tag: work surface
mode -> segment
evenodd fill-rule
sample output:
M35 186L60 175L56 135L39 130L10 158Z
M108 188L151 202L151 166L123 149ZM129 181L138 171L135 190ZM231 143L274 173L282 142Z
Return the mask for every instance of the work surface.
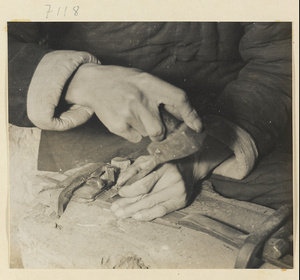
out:
M231 200L224 199L211 191L208 184L204 186L203 192L190 207L151 222L139 222L132 219L118 219L109 211L110 204L103 199L110 196L105 194L92 203L86 203L70 202L60 220L56 218L57 206L57 197L62 189L55 189L55 185L40 179L35 182L43 185L44 189L32 203L24 219L20 222L18 237L21 246L23 265L29 268L233 268L237 255L236 248L205 233L190 229L178 223L184 216L195 213L201 213L224 221L250 233L262 220L274 211L270 209L258 207L243 202L239 205L233 204ZM205 222L203 226L210 226Z
M117 219L109 210L109 203L100 197L95 202L86 204L71 202L62 217L58 220L52 215L57 206L57 196L61 190L55 188L57 181L64 179L70 173L62 174L54 172L42 172L36 170L36 164L38 145L40 134L39 129L27 129L10 126L10 139L11 205L10 209L11 241L11 267L40 268L233 268L238 252L237 248L224 241L203 232L178 224L178 220L189 214L199 213L222 220L246 232L250 232L266 217L271 214L274 210L248 203L235 201L224 198L213 192L209 182L205 182L202 192L191 206L175 214L150 222L138 222L131 219Z

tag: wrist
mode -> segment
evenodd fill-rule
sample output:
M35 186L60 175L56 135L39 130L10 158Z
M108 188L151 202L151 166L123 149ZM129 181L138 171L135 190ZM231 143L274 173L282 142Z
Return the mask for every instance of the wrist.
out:
M194 171L198 168L198 156L199 152L182 159L176 161L175 163L177 167L177 168L181 175L185 183L191 186L195 185L196 182L201 179L198 175L198 174L199 173Z
M218 166L227 159L233 155L233 151L229 149L226 145L211 136L207 136L203 143L203 147L199 152L195 154L194 169L194 176L199 180L204 178L210 173Z
M92 97L93 91L91 88L93 85L90 80L91 80L90 69L95 67L95 66L99 67L100 66L94 63L87 63L78 67L70 78L67 87L65 98L66 101L71 104L76 104L89 107L92 108L93 106Z
M180 172L190 183L194 184L198 181L203 179L207 176L218 166L233 154L233 153L226 145L215 139L207 135L203 143L202 149L192 155L181 160L177 163L177 167Z

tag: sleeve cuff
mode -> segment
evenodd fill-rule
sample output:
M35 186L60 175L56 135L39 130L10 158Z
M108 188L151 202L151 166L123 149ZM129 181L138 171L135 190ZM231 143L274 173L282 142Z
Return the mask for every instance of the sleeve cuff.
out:
M63 50L59 51L54 51L47 54L42 58L35 71L28 89L27 106L27 111L29 119L37 126L42 129L49 130L65 130L64 123L59 118L55 118L54 115L55 109L59 103L63 88L68 80L76 69L81 65L87 63L95 63L100 64L100 61L92 55L86 52L70 51Z
M218 116L207 116L203 118L203 119L208 135L218 140L230 148L234 153L234 155L225 161L214 170L213 174L215 174L227 177L234 179L240 180L244 178L250 173L254 166L258 156L258 152L254 141L250 134L235 124L225 119Z

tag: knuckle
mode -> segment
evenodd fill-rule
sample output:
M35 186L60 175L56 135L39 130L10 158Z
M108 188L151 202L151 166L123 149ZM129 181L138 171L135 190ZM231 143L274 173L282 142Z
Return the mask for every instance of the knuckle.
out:
M152 75L145 72L137 72L137 75L135 77L135 84L136 84L138 88L142 89L146 89L151 85L153 81L153 77Z
M151 75L145 72L139 71L141 72L137 72L138 75L137 76L140 83L144 83L148 82L150 77L151 77Z
M182 207L186 206L187 202L187 195L186 195L182 197L178 200L178 208L182 208Z
M179 89L177 95L177 99L180 104L187 103L188 101L188 97L184 90Z
M157 199L156 199L152 197L151 199L149 198L146 203L147 207L147 208L151 208L158 204L158 203Z
M128 175L129 176L133 176L137 174L137 173L141 171L141 167L138 165L132 165L129 170Z
M124 105L121 110L118 111L118 118L120 125L123 125L128 123L132 117L133 113L133 108L134 110L133 104L133 100L135 100L134 96L133 98L131 92L126 99L124 103Z
M109 131L116 134L123 134L128 131L128 125L125 123L115 123L112 125L108 126Z
M146 183L142 183L140 186L140 193L144 193L143 194L148 192L149 189L147 184Z
M131 142L133 143L137 143L141 141L142 139L142 135L140 134L130 133L132 134L128 134L124 135L124 139L125 138Z
M175 188L174 189L174 194L179 197L183 197L186 196L186 189L184 185L185 184L181 184L179 185Z
M178 196L174 201L174 208L179 209L183 207L187 204L187 196L186 194L182 196Z
M189 108L189 110L187 110L186 114L186 118L195 117L196 113L195 109Z
M129 108L133 108L135 106L135 102L141 102L143 97L143 96L142 92L138 90L132 86L128 92L127 91L126 100L126 105L128 105L124 107ZM128 115L130 112L130 110L128 110Z
M164 128L162 125L158 125L154 127L153 128L149 133L149 136L155 137L162 136L160 135L164 134L165 129Z
M168 210L166 206L164 205L160 205L159 208L158 214L159 216L163 216L167 214L168 212Z

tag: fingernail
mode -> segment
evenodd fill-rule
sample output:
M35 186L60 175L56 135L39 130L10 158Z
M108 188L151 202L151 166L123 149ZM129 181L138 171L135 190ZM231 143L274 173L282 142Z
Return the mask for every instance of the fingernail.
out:
M202 128L202 123L199 119L195 119L193 122L193 126L197 132L201 132Z

